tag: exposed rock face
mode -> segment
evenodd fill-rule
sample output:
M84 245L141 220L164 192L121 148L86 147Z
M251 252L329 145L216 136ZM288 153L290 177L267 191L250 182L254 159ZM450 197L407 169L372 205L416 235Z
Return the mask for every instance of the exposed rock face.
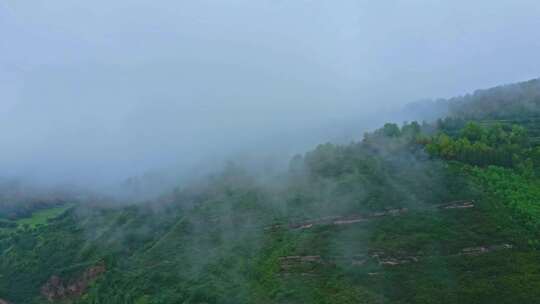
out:
M62 278L55 276L50 277L48 281L41 287L41 294L50 301L62 300L64 299L81 296L87 289L90 283L95 280L98 276L106 271L105 264L99 264L89 268L85 271L77 278L69 282L65 282ZM0 304L4 304L1 301Z
M319 255L293 256L285 256L279 258L280 269L281 273L289 274L294 273L302 275L314 275L317 268L322 265L334 265L339 261L348 263L352 266L359 267L363 267L369 262L374 262L382 266L397 266L407 264L420 262L424 259L431 256L417 256L404 252L392 253L392 254L381 251L374 251L367 254L361 254L350 256L336 256L323 258ZM478 256L496 251L513 249L515 247L510 244L495 245L472 247L464 248L457 253L451 254L448 256ZM370 276L381 273L368 273Z
M283 257L279 258L280 262L280 265L282 270L286 270L297 264L323 264L323 262L320 256L285 256L287 257Z
M286 275L294 273L304 276L313 276L317 275L316 270L318 266L325 264L321 257L317 255L311 256L287 256L279 258L280 264L280 273Z
M439 206L440 209L461 209L474 208L475 206L473 201L456 201L452 202Z
M503 250L508 249L512 249L514 245L508 244L503 244L501 245L482 246L476 247L471 247L462 249L460 255L464 255L473 256L479 255L495 251Z
M390 266L394 266L411 263L418 262L418 257L410 255L401 254L396 256L388 255L383 252L375 252L370 254L370 257L376 260L379 265Z
M315 226L326 225L331 225L335 226L346 225L354 224L367 221L373 219L388 216L399 216L408 211L408 208L399 208L395 209L389 209L382 211L368 214L360 215L334 216L329 216L306 221L298 223L291 223L287 225L276 224L265 228L267 230L273 230L286 227L290 229L309 229Z

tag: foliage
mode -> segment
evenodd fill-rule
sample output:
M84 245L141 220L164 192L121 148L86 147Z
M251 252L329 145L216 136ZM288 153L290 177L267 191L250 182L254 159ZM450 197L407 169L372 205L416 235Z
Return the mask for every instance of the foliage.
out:
M222 172L180 188L156 201L118 206L91 204L58 207L28 208L27 217L0 220L0 296L15 303L47 303L39 289L53 274L72 281L97 263L105 263L107 271L91 284L82 296L64 300L75 303L383 303L535 303L540 296L540 266L539 262L540 188L540 150L531 138L535 119L523 124L516 121L470 120L483 112L477 108L500 93L497 102L518 100L517 96L528 96L520 105L534 105L536 81L516 88L504 88L476 94L454 101L473 110L431 124L414 122L399 125L390 123L364 136L363 140L345 145L323 144L304 155L297 155L290 162L289 171L273 178L255 176L231 162ZM489 116L520 115L521 108L510 105L501 111L489 106ZM409 262L394 266L380 262L383 256L398 259L409 258ZM505 250L486 250L480 254L465 254L469 248L486 248L497 245ZM445 204L458 201L469 201L468 208L444 209ZM336 218L365 220L343 225L332 224ZM284 257L294 261L307 256L312 260L284 265ZM399 209L404 212L390 216L389 211ZM12 229L19 222L21 229Z
M488 126L483 126L474 122L467 122L463 128L459 130L458 136L451 136L443 132L433 137L431 141L426 145L426 149L431 155L448 160L455 160L473 165L483 166L494 165L509 167L516 167L523 164L531 154L532 151L527 139L526 130L522 127L518 125L507 126L499 124Z

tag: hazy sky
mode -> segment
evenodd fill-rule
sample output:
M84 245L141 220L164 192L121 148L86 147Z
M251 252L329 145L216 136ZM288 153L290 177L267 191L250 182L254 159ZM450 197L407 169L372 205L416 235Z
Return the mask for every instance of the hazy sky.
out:
M354 1L350 0L224 0L144 1L0 0L0 175L28 175L53 180L108 180L142 172L151 168L190 164L206 159L217 159L239 153L291 153L318 142L343 137L348 124L372 117L379 110L427 97L447 97L480 88L538 77L540 73L540 1L536 0L409 0Z

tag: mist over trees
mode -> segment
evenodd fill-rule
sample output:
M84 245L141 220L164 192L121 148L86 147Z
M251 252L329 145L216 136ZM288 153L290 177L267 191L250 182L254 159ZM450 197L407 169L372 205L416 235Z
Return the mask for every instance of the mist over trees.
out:
M536 271L539 241L536 233L540 220L537 203L540 157L531 130L536 130L531 122L485 119L472 120L457 114L432 122L387 123L349 144L326 143L291 158L287 170L257 171L233 162L227 163L222 170L194 179L155 199L129 205L87 200L75 205L58 204L67 207L49 215L40 212L41 206L15 217L3 216L0 225L0 295L15 303L38 303L70 301L76 303L250 303L254 302L269 303L403 303L421 303L443 299L448 303L458 303L481 297L486 304L498 299L529 300L537 298L536 279L513 280ZM487 293L486 284L496 284L503 287ZM134 178L128 185L144 191ZM476 108L474 101L459 106ZM452 273L451 277L431 274ZM390 292L385 286L394 286Z
M540 303L540 291L540 44L536 40L540 26L540 2L536 0L463 1L267 0L126 1L8 0L0 1L0 304L317 304Z

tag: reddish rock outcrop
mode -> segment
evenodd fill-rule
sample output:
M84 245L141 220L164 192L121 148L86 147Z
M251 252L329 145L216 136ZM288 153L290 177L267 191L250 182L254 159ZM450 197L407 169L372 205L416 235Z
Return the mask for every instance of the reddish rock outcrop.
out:
M106 271L106 268L104 264L99 264L89 268L78 277L68 282L66 282L58 276L52 276L41 288L41 294L50 301L61 300L81 296L87 289L90 283L94 281L97 277Z

